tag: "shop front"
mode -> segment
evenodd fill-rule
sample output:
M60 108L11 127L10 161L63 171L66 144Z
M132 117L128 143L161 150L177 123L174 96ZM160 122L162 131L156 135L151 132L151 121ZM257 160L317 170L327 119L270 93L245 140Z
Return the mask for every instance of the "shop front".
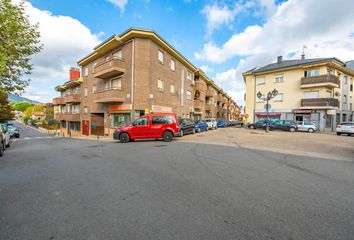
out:
M112 135L116 128L123 125L128 124L131 122L131 114L132 108L131 104L122 104L118 105L114 105L110 106L109 113L107 114L106 123L105 134L108 135Z

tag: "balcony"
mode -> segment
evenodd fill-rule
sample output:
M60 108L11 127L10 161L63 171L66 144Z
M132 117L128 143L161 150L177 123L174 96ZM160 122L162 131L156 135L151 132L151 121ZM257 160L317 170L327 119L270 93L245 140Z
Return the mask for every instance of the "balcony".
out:
M94 102L97 103L103 103L120 102L124 102L124 96L125 94L121 88L106 88L104 89L96 90L94 93Z
M306 107L306 108L310 107L321 108L330 108L339 107L339 103L338 99L332 98L312 98L308 99L301 99L301 107Z
M79 122L80 120L80 114L78 113L59 113L55 114L55 119L59 120L70 121L74 121Z
M217 101L220 102L222 102L223 97L221 97L223 96L219 94L217 97Z
M54 98L53 101L53 105L64 105L65 103L65 98L61 97L56 97L58 98Z
M201 92L205 92L206 88L206 85L202 82L199 80L200 81L195 81L195 88L194 86L195 90L197 90Z
M96 65L94 68L94 77L104 79L120 75L124 73L125 71L125 62L121 59L120 59L115 58L108 61L105 61Z
M73 94L65 96L65 102L68 103L75 103L73 102L79 103L80 101L80 94L78 93L74 93L76 94Z
M317 76L307 77L302 77L301 80L301 88L321 87L329 87L333 88L335 87L339 88L340 86L340 81L338 77L334 75L321 75Z
M202 109L204 105L204 102L199 100L194 100L194 108L197 109Z
M214 95L212 90L206 90L205 95L207 97L213 97Z
M208 102L205 106L205 111L212 111L214 107L213 106L212 104L208 104Z

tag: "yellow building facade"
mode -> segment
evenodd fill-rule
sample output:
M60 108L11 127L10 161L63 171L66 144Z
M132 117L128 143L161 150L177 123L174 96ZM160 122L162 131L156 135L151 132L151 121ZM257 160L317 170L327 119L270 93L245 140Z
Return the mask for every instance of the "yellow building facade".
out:
M351 66L352 62L346 63L336 58L329 58L307 59L303 56L300 60L284 60L279 56L276 62L262 67L257 67L244 73L243 76L246 86L245 102L245 112L248 116L247 122L254 122L266 118L265 95L274 89L278 90L278 95L269 101L270 107L268 115L270 119L278 119L300 121L305 121L307 120L315 122L321 131L334 131L336 123L347 121L353 121L353 101L354 97L353 90L354 69ZM263 95L260 99L256 96L259 91Z

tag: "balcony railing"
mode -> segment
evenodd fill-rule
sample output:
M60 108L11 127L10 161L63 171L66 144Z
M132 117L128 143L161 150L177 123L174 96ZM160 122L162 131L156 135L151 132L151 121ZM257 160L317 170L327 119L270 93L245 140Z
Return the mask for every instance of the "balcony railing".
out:
M213 105L212 104L208 104L208 102L205 106L205 110L208 111L212 111L213 109Z
M59 120L70 121L80 121L80 113L56 113L55 115L55 119Z
M208 97L213 97L213 95L214 95L212 90L206 90L205 94L207 98Z
M125 71L125 64L124 60L117 58L113 58L113 59L97 64L94 68L94 77L104 79L120 75L124 73Z
M121 102L124 102L125 97L124 99L125 94L121 88L103 88L105 89L100 89L95 91L94 94L94 102L99 103Z
M76 102L80 102L80 95L79 93L75 93L70 95L65 96L65 102L67 103Z
M301 86L302 88L311 87L323 86L334 87L339 87L340 85L340 81L338 77L339 76L331 75L320 75L318 76L306 77L302 77L301 80Z
M53 101L53 105L64 105L65 103L65 98L61 97L56 97L58 98L54 98Z
M204 103L202 101L198 100L194 100L194 108L197 109L202 109L204 105Z
M339 103L338 99L332 98L312 98L308 99L301 99L301 106L304 107L339 107Z
M198 80L196 81L195 82L195 90L197 90L201 92L205 92L206 88L206 86L202 81Z

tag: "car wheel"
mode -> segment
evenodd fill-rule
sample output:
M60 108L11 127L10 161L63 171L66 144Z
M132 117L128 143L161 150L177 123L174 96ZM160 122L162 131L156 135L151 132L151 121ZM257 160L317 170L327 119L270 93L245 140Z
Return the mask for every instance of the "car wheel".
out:
M164 142L171 142L173 138L173 134L169 131L166 131L164 132L162 137Z
M201 132L201 128L197 128L197 132L200 133Z
M251 129L255 129L256 128L252 125L248 127Z
M308 130L309 133L313 133L314 131L314 129L310 128Z
M4 146L3 142L1 142L0 151L0 157L2 157L4 153L3 144Z
M130 137L129 137L128 133L121 133L119 137L120 142L122 143L126 143L130 141Z
M292 127L290 128L289 129L290 132L295 132L295 128Z
M339 132L335 133L338 135L341 135L341 133Z
M182 129L181 128L179 135L181 137L183 137L184 133Z

